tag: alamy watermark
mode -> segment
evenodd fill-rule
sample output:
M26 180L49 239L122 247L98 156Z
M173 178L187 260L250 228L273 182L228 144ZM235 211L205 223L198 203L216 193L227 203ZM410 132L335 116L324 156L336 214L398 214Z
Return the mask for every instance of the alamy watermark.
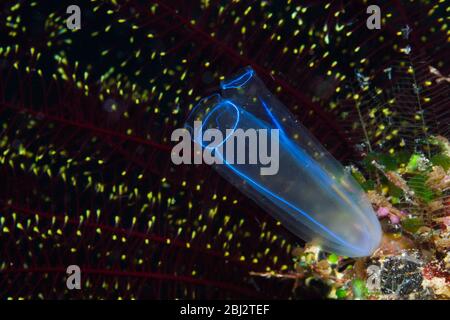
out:
M260 175L274 175L278 173L279 167L279 129L226 129L224 135L221 129L211 128L203 131L202 121L195 121L193 131L195 137L192 137L191 131L184 128L174 130L171 136L171 141L178 142L173 148L171 154L172 162L177 165L182 164L221 164L230 165L237 164L260 165Z

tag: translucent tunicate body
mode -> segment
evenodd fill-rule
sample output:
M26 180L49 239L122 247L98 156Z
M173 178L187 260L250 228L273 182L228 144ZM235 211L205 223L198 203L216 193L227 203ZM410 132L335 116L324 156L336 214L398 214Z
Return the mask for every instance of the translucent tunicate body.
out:
M224 163L212 165L220 174L269 213L282 222L284 226L300 238L318 244L324 250L351 257L367 256L372 254L379 245L381 238L381 228L376 216L362 189L348 172L327 151L294 117L283 104L274 97L251 68L247 68L231 79L221 82L221 94L216 94L202 100L192 111L185 125L194 135L195 121L202 121L202 129L218 129L223 133L224 141L212 150ZM263 165L252 163L231 163L225 156L225 142L233 137L232 133L239 129L267 129L269 139L272 135L270 129L278 129L278 158L279 164L277 174L267 175L261 174ZM210 148L201 141L193 141L205 148ZM246 145L247 151L253 150L252 146Z

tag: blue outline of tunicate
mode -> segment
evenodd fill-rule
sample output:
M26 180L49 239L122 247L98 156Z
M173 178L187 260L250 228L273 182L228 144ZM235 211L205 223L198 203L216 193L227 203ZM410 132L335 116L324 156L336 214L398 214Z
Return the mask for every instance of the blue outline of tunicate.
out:
M244 73L238 77L229 81L225 83L221 83L220 86L222 90L224 90L232 88L240 88L246 84L253 76L254 74L254 70L250 68L248 68L248 70Z

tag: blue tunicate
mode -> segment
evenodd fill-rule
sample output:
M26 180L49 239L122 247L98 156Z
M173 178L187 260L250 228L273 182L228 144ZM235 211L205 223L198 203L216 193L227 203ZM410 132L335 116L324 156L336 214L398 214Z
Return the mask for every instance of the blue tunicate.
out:
M294 117L283 104L274 97L252 69L248 67L230 80L221 82L221 94L216 94L201 100L191 113L185 126L194 134L195 121L202 121L202 130L214 128L223 132L224 142L213 146L215 156L223 160L221 164L214 164L213 167L226 179L277 219L288 229L302 239L315 243L325 250L349 257L358 257L371 255L379 246L381 239L381 228L378 220L362 189L349 173L327 151ZM235 138L233 132L241 129L268 129L267 142L275 135L269 129L277 129L278 139L279 161L278 172L273 175L261 175L262 164L230 162L226 156L225 141ZM245 144L246 151L254 152L253 145ZM198 140L203 149L211 147ZM275 148L266 151L275 152Z

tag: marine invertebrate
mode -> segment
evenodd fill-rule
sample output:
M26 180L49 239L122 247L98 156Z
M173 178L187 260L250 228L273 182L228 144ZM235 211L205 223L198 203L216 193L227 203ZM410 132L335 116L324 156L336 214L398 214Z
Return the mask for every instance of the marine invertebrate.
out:
M193 140L206 149L211 149L221 161L213 167L227 179L283 223L289 229L303 239L317 243L326 250L353 257L371 255L375 250L381 241L381 229L375 214L363 191L352 177L289 112L267 89L250 67L231 79L223 81L221 85L223 98L219 95L203 100L194 109L187 122L187 126L195 137L202 128L213 128L222 132L228 141L234 141L238 132L245 132L250 129L265 130L271 138L271 154L277 153L279 160L278 171L273 176L265 175L263 169L253 163L230 162L228 155L252 148L255 143L252 139L237 141L236 146L222 143L207 147L201 140ZM198 128L193 124L198 120L202 121L202 127ZM277 140L275 149L273 142L274 134Z

